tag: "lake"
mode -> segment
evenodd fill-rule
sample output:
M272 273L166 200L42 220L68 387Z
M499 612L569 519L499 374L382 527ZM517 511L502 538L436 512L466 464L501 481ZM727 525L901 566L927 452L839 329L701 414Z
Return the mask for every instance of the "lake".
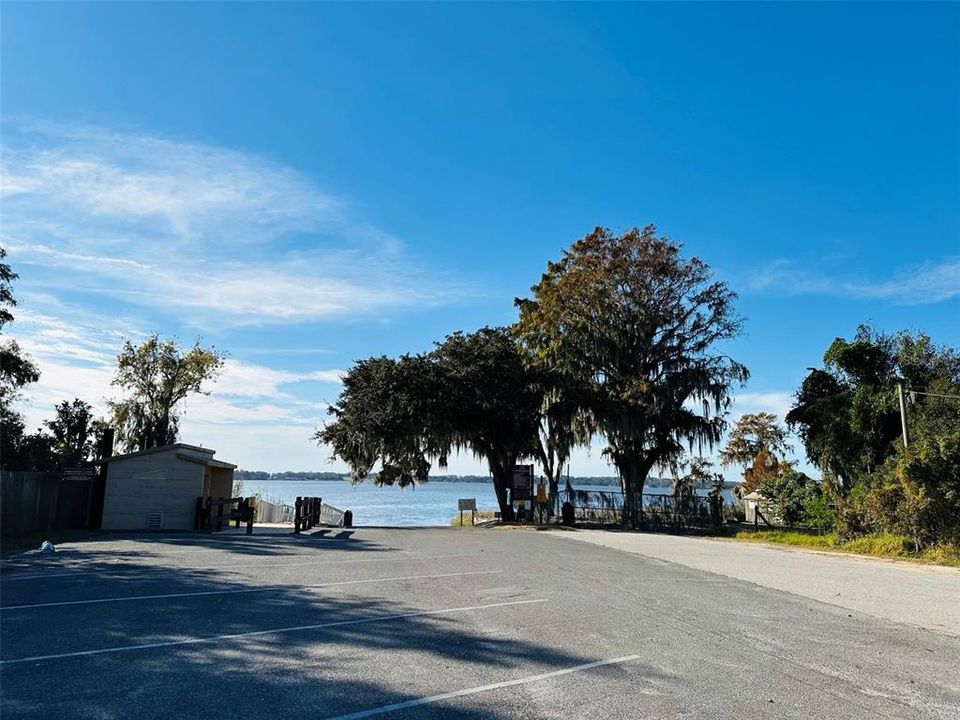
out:
M458 511L458 498L475 498L478 510L496 511L498 507L492 483L429 482L412 488L379 487L367 482L354 486L345 481L279 481L244 481L243 495L248 496L260 493L264 499L293 504L297 496L320 496L325 503L344 510L352 510L355 525L363 526L380 525L429 526L447 526ZM619 489L612 486L576 486L580 489L613 491ZM664 489L654 489L653 492L670 492Z

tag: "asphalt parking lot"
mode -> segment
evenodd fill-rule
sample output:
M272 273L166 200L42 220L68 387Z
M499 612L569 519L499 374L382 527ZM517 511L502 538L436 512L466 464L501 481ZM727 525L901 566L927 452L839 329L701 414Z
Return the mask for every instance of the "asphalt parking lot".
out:
M949 632L914 625L701 568L531 530L361 529L293 536L288 533L202 536L183 534L113 537L62 545L54 558L28 554L6 556L0 569L0 714L4 718L338 718L863 718L960 718L960 638Z

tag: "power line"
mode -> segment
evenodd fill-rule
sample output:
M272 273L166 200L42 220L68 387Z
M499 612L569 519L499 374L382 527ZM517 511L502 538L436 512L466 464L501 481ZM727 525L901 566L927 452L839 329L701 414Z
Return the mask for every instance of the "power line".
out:
M924 391L907 390L912 395L922 395L942 398L953 399L960 399L960 395L946 394L923 392Z

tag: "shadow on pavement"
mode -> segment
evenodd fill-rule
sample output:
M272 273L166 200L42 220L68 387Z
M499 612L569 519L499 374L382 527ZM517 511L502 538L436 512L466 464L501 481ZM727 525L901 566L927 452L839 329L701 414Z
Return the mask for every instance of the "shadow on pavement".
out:
M498 599L456 601L454 594L425 607L363 593L359 590L318 591L284 584L265 585L263 592L3 611L2 616L2 658L5 662L30 657L204 638L282 628L303 628L287 632L74 657L54 658L0 666L0 714L5 718L206 718L213 714L233 718L325 718L461 688L538 674L599 660L523 640L476 632L469 622L470 612L441 615L409 615L441 607L492 604ZM93 557L83 571L98 580L86 589L79 583L5 587L3 603L9 605L123 595L121 583L110 583L130 576L130 566L119 570ZM133 564L133 569L148 570L159 592L166 594L251 589L251 584L194 568ZM450 700L411 709L405 717L456 717L464 720L515 717L510 710L470 709L470 702ZM389 616L402 616L364 624L348 623ZM606 678L623 670L610 666L602 670ZM342 624L312 629L302 627L327 623ZM363 543L348 535L342 544ZM510 612L509 606L488 612ZM191 546L177 539L170 544ZM298 544L317 540L297 539Z

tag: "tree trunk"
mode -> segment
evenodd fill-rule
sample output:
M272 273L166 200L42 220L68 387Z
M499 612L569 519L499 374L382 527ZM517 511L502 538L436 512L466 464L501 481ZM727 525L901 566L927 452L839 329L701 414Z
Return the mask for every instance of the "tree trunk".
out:
M493 480L494 487L501 513L501 518L505 521L513 521L515 518L513 511L512 503L508 501L507 492L507 488L512 484L513 462L501 464L488 460L489 467Z
M622 516L622 524L625 528L636 529L636 474L637 467L635 462L622 461L618 466L621 482L621 486L624 496Z
M632 457L622 457L617 464L621 479L621 485L624 495L622 522L623 526L632 529L637 529L639 510L638 500L650 470L653 466L655 459L651 457L646 458L634 456Z
M558 493L559 493L559 482L558 477L547 475L548 485L548 511L551 515L555 513L556 509Z

